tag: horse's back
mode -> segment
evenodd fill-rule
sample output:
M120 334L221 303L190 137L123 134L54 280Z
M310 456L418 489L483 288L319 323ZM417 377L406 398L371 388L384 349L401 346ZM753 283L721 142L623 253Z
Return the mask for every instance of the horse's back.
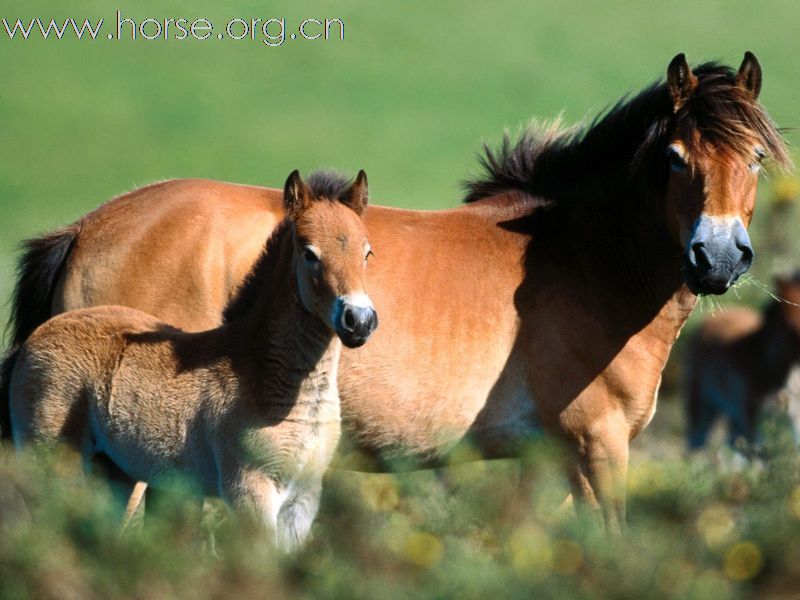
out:
M169 181L148 186L111 200L83 218L68 264L54 294L53 313L91 306L106 305L134 306L180 328L195 331L213 328L221 323L221 315L263 248L265 241L283 217L281 191L206 180L189 179Z

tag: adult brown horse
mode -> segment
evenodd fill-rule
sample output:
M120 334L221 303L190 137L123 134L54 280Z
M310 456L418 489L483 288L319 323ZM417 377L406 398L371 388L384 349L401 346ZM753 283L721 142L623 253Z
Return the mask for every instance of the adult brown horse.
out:
M373 206L366 217L371 241L380 252L370 264L370 294L379 313L387 315L366 351L344 351L339 383L346 436L379 458L411 457L434 463L464 439L488 457L516 456L526 441L543 430L564 440L574 454L568 470L575 494L593 505L599 501L611 525L623 517L629 441L652 419L660 376L672 345L700 293L723 293L751 263L753 252L745 229L753 213L760 161L768 155L784 166L789 162L782 138L758 101L762 68L749 52L738 71L710 62L692 70L681 53L669 63L667 78L620 102L583 129L562 131L553 128L527 131L514 145L507 139L498 153L486 151L484 177L470 183L467 205L451 210L420 212ZM254 294L240 287L264 243L265 232L282 218L279 191L196 179L155 184L113 200L64 230L29 242L21 261L14 305L13 344L19 344L52 313L101 303L133 306L190 331L219 325L226 306L240 296L239 306Z
M712 427L719 418L724 417L729 421L729 445L736 446L741 439L749 446L757 441L758 423L764 404L770 396L786 385L792 368L800 362L800 271L791 277L776 280L776 292L779 299L769 302L762 314L746 307L721 312L706 319L693 336L687 359L687 401L688 441L690 449L698 449L704 445Z

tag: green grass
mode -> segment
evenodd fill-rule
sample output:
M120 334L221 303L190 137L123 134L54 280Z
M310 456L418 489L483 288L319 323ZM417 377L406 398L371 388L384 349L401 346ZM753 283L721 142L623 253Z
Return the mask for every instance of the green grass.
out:
M339 17L347 24L345 41L289 42L277 49L252 42L10 41L0 34L0 303L10 294L15 245L23 238L73 220L114 195L161 178L197 176L278 187L293 168L367 169L374 202L416 208L440 208L460 202L459 180L474 172L481 141L497 141L505 128L516 130L533 117L579 121L662 75L671 56L683 50L692 62L716 58L737 65L746 49L756 52L764 67L763 101L780 126L798 126L798 5L787 1L567 2L483 3L406 1L391 3L238 2L228 10L215 3L143 2L0 2L0 18L113 17L117 8L130 18L206 17L219 22L235 17ZM682 457L680 406L667 397L649 431L634 443L630 536L609 541L595 524L573 519L555 522L547 515L565 487L546 467L525 515L509 532L500 517L513 493L515 466L499 463L397 477L332 476L313 545L299 558L280 561L257 534L225 517L199 530L191 524L193 512L177 500L143 531L120 541L106 489L10 462L0 468L0 597L113 595L207 597L234 594L317 597L529 596L534 589L537 597L748 597L756 591L776 595L795 590L800 559L800 479L796 454L782 445L767 468L727 474L708 464L687 464ZM769 201L777 194L774 179L764 186L752 230L756 250L755 281L769 285L771 274L800 264L799 215L794 205L782 211ZM768 298L756 285L743 284L722 301L759 304ZM675 390L681 374L679 360L669 369L664 387ZM215 530L219 559L208 550L208 530Z
M548 449L533 449L531 462L537 474L533 491L525 495L517 489L518 471L513 462L472 463L441 470L398 475L371 475L337 472L329 474L312 541L298 556L277 556L261 531L215 504L201 514L178 487L147 515L145 524L120 537L118 518L106 487L98 481L81 477L75 464L64 460L34 464L24 459L0 464L0 598L53 597L156 597L209 598L222 596L324 598L524 598L704 598L789 597L800 580L800 459L790 442L770 435L768 462L736 468L717 466L705 455L688 462L677 456L653 459L635 451L629 481L629 525L623 537L608 536L594 515L575 516L557 509L567 490ZM510 519L507 511L513 501L525 508Z

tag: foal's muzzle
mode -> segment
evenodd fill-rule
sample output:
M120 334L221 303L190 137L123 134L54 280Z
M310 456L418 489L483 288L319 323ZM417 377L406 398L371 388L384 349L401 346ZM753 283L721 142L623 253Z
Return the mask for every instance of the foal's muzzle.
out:
M366 295L358 294L359 295L346 296L337 298L333 321L336 333L346 347L355 348L363 345L378 326L378 316L370 300Z
M695 222L693 232L686 249L685 258L685 280L690 290L696 294L723 294L744 273L751 267L754 254L747 231L739 218L701 215Z

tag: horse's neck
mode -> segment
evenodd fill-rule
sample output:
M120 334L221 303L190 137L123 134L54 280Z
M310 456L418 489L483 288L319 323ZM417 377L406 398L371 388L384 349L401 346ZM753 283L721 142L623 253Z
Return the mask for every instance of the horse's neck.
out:
M553 224L557 233L547 234L546 244L555 247L549 253L556 274L561 273L571 284L576 310L588 313L588 320L599 325L598 329L609 340L609 347L621 348L634 338L642 341L653 360L653 374L665 363L672 346L694 307L697 299L684 284L681 268L680 250L667 235L656 199L637 197L634 189L621 189L617 198L598 198L596 202L589 200L584 204L566 208Z

